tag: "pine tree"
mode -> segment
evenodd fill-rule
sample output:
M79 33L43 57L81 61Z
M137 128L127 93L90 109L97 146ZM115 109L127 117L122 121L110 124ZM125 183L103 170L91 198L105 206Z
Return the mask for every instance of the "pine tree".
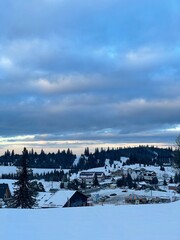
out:
M178 168L180 169L180 134L176 139L176 147L175 156L174 160L175 164L177 167Z
M83 179L82 178L81 187L82 189L86 189L86 181Z
M165 179L164 178L163 185L166 186L167 186L167 183Z
M174 177L174 183L179 183L180 181L180 174L178 174L176 173Z
M116 181L117 187L122 187L123 186L123 182L122 178L117 179L117 183Z
M158 183L158 178L156 177L154 177L151 182L152 184L157 185Z
M14 184L15 188L14 193L14 195L11 202L10 201L10 206L14 207L15 208L32 208L36 203L35 195L37 194L35 192L31 185L31 183L29 179L30 171L28 168L28 151L24 147L21 163L21 165L18 170L18 179Z
M63 189L64 189L64 182L61 182L60 184L60 188Z
M97 176L96 172L93 180L93 186L96 186L94 187L99 186L99 182Z
M173 180L172 175L169 182L170 183L172 183L170 184L174 183Z
M84 155L88 157L89 155L89 148L87 148L89 147L85 148Z
M128 172L127 178L126 176L126 181L129 188L131 189L133 185L132 178L130 174Z

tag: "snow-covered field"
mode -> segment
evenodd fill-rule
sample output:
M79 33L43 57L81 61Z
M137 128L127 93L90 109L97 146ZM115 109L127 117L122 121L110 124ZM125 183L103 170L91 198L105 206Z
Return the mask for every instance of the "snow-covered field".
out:
M13 172L13 174L17 172L17 168L14 166L0 166L0 177L3 174L10 174L8 173L12 174ZM55 171L54 170L58 171L62 170L60 168L58 169L42 168L32 168L34 174L41 174ZM68 172L70 170L64 169L63 170L64 172Z
M50 182L49 180L49 182L42 180L38 182L41 182L43 185L46 192L47 190L47 192L52 188L59 189L60 187L60 183L58 182ZM0 179L0 183L7 183L9 186L11 193L13 193L13 187L14 189L13 183L17 181L16 180L6 179Z
M1 228L0 233L0 239L13 240L13 239L24 240L60 240L58 239L67 240L117 240L180 240L180 229L179 225L180 219L180 201L167 204L141 205L104 206L92 207L73 208L43 209L24 210L22 209L0 209Z
M57 240L61 239L66 240L93 240L149 240L180 240L180 229L179 225L180 219L180 201L166 204L127 205L123 205L125 196L132 194L142 195L148 197L156 196L163 197L169 197L172 201L174 196L180 197L180 195L171 190L168 190L168 186L161 186L166 188L166 192L141 190L141 191L118 189L120 188L110 189L100 189L92 193L92 195L98 195L99 197L108 196L110 197L104 203L104 207L98 204L92 207L72 208L40 209L25 210L21 209L8 209L6 208L0 209L0 218L1 222L0 239L15 240L13 239L24 240ZM161 178L165 172L168 176L174 176L174 171L170 168L166 168L166 172L160 171L159 167L149 167L149 170L155 171L158 177ZM48 192L50 188L59 188L59 182L47 182L41 180L47 193L42 193L48 197L51 193ZM10 167L0 167L0 173L15 173L17 168L8 166ZM12 193L13 191L13 182L16 180L0 179L0 183L8 183ZM52 169L33 169L33 173L39 173L53 171ZM98 168L94 171L103 171L107 173L107 169L103 168ZM132 169L139 167L137 165L131 165ZM110 196L113 194L117 194L114 196Z

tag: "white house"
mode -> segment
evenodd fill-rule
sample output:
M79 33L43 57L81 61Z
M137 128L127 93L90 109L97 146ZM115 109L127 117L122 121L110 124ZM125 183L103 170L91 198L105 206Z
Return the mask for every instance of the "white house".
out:
M81 180L84 180L85 181L87 185L92 185L95 177L96 175L99 182L100 182L104 180L105 180L105 176L104 172L97 172L91 171L93 172L86 171L82 171L84 172L81 172L79 176Z

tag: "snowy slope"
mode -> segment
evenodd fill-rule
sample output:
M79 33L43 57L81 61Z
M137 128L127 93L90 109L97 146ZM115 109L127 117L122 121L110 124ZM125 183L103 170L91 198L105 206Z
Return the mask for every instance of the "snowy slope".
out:
M48 182L44 180L37 180L37 181L42 183L44 187L45 191L46 191L48 192L51 188L58 189L60 188L60 183L58 182L50 182L50 181ZM11 192L13 192L13 187L14 189L13 183L17 181L16 180L4 179L0 179L0 183L7 183L9 186Z
M6 174L13 173L13 174L17 172L17 168L14 166L0 166L0 177L2 173L3 174ZM59 171L62 169L58 169L42 168L30 168L32 169L34 174L39 174L46 173L50 172L48 173L55 171L53 170ZM68 172L70 170L66 169L63 169L64 172Z
M0 214L1 224L0 239L13 240L13 239L24 240L57 240L61 239L66 240L93 240L153 240L179 240L180 234L179 222L180 220L179 214L180 206L180 201L173 203L167 204L119 206L107 206L74 208L43 209L30 210L14 209L1 209Z

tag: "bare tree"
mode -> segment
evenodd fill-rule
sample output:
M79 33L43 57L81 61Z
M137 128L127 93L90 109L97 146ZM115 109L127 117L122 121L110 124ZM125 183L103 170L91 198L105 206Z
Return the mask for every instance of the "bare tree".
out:
M176 139L176 145L175 156L174 161L177 167L180 168L180 133Z

